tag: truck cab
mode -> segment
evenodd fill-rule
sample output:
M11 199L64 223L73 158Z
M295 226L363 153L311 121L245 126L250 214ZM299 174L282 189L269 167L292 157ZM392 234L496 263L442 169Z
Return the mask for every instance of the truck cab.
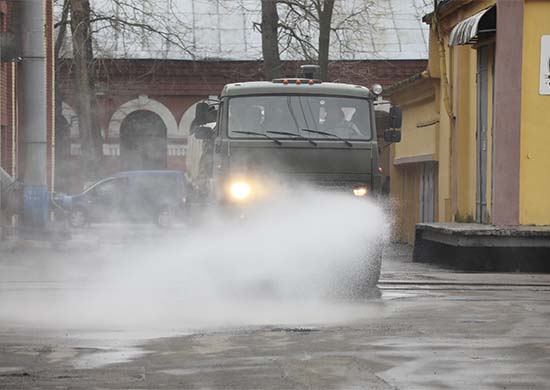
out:
M199 102L195 120L191 127L187 156L187 179L193 189L196 199L206 200L225 205L241 205L271 196L283 185L294 189L297 184L345 192L357 197L373 197L380 193L381 183L374 105L377 95L364 86L319 81L309 78L296 78L265 81L234 83L225 86L218 101L212 104Z

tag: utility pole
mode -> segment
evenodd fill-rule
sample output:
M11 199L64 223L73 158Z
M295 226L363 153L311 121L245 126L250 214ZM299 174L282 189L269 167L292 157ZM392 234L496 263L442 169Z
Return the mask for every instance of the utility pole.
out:
M49 194L47 184L47 124L46 69L45 0L19 0L14 3L16 14L16 24L18 28L19 63L17 69L18 125L20 137L22 141L23 165L22 170L23 196L22 233L34 236L40 234L46 226L48 219Z

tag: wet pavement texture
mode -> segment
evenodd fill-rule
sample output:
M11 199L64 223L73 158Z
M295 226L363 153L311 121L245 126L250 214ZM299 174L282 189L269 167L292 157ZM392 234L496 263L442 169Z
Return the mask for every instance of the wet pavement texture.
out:
M71 249L22 249L0 252L0 388L5 389L391 389L547 389L550 377L550 274L482 274L460 273L429 265L410 263L410 248L394 244L386 250L380 287L382 298L355 302L333 302L317 307L306 302L265 302L237 308L250 313L229 326L215 320L212 326L187 326L184 316L146 312L127 323L112 313L105 314L105 321L86 322L85 311L74 305L57 307L52 315L48 303L62 295L78 295L87 289L90 281L82 271L101 266L88 248L80 254ZM113 235L104 233L95 245L111 245ZM24 307L17 313L18 296L37 305ZM54 322L55 317L70 316L73 309L76 319ZM72 266L58 267L70 258ZM159 321L148 321L149 316L160 316ZM32 307L39 313L24 312Z

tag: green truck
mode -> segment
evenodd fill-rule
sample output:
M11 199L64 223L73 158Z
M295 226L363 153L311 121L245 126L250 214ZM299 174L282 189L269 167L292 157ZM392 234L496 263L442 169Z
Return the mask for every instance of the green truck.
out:
M339 83L331 83L305 78L227 84L223 90L219 101L212 103L199 103L195 120L191 128L187 152L187 178L194 190L196 197L206 197L220 204L242 204L259 195L252 182L274 174L283 175L287 179L322 187L338 188L358 196L372 196L380 193L382 175L379 169L377 135L374 108L374 103L377 95L366 87ZM384 136L387 142L399 142L401 114L396 107L390 110L389 129L385 129Z
M274 192L266 190L275 179L288 186L303 185L345 192L358 197L377 197L381 190L381 177L375 115L375 102L383 89L376 84L371 90L363 86L318 81L306 73L306 77L268 81L233 83L225 86L218 101L198 103L196 117L191 127L187 151L187 179L193 191L189 201L217 205L229 210L243 210L256 201L274 196ZM384 135L386 142L400 141L401 112L395 106L390 111Z

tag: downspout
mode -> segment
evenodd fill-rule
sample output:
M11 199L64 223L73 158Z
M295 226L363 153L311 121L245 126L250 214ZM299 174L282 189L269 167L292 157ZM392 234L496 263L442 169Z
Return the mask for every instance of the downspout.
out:
M441 31L441 27L438 12L438 2L434 0L434 11L432 21L432 27L435 35L438 41L438 48L440 67L441 87L445 110L449 120L450 129L449 130L449 180L450 208L451 213L450 217L450 221L454 223L456 204L456 200L454 195L454 147L455 123L451 97L451 93L452 93L447 72L447 64L445 46L444 36Z
M45 12L46 0L27 0L15 2L16 12L16 22L19 32L20 61L17 74L18 122L23 155L23 166L20 172L23 183L23 209L22 222L24 228L44 228L48 219L47 160L47 120L46 71Z

